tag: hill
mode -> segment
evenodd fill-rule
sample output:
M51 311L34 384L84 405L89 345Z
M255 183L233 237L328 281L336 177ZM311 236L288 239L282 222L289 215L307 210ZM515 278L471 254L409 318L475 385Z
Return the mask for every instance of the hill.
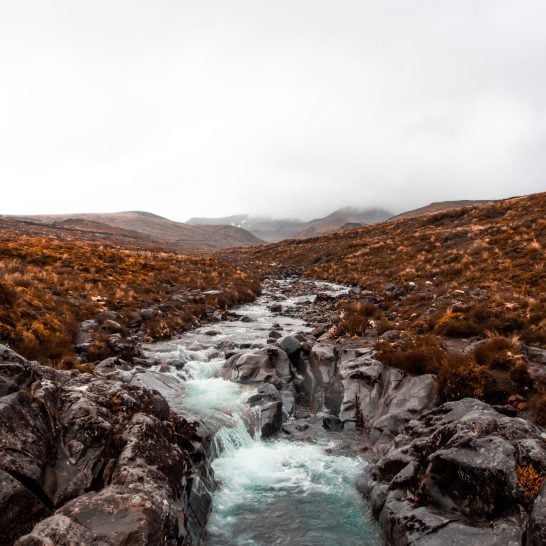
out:
M544 264L546 253L546 192L410 218L403 218L305 240L293 240L230 252L231 257L251 262L264 273L279 267L297 267L308 276L355 286L385 295L386 299L394 301L388 294L404 294L404 299L384 313L405 329L422 332L432 331L440 324L460 330L460 335L484 335L486 331L495 331L504 335L517 334L524 342L546 346L546 271Z
M204 317L209 319L215 310L252 300L260 290L257 277L217 258L200 255L189 256L161 250L151 244L143 247L141 238L133 239L131 234L119 228L116 238L109 232L106 240L97 233L101 225L86 225L91 231L19 221L0 217L0 344L7 344L25 357L68 367L74 362L75 344L86 342L79 353L79 360L87 361L98 360L113 355L118 348L125 352L131 346L130 335L137 331L150 340L164 338L190 327ZM81 320L90 323L92 332L83 332L80 327Z
M458 200L456 201L450 201L434 202L422 207L401 213L392 217L392 220L407 218L411 218L427 214L439 212L447 210L482 204L489 202L488 200Z
M392 216L391 212L378 208L364 208L346 207L337 210L325 217L318 218L307 222L291 219L282 219L278 220L270 218L257 217L247 214L230 216L221 218L203 218L195 217L188 220L188 224L194 225L215 224L227 224L246 229L262 240L270 242L276 242L286 239L303 238L322 235L344 229L347 224L369 224L384 220Z
M19 217L23 220L71 229L77 229L85 231L101 233L107 235L127 237L147 243L153 242L171 249L181 251L210 250L235 246L258 244L262 241L244 229L228 225L201 225L197 226L173 221L151 213L139 211L129 211L114 213L92 213L57 215L42 215Z

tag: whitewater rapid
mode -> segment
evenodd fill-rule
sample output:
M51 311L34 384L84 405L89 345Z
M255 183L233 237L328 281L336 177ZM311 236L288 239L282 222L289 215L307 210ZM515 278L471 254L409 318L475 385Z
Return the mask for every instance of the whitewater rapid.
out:
M220 371L225 359L223 352L216 347L230 341L238 346L237 352L248 351L264 345L269 331L276 325L281 325L284 335L308 330L301 320L272 313L268 307L274 297L285 289L287 281L277 281L276 287L267 291L255 302L236 309L238 315L247 317L248 322L239 320L216 323L185 334L178 339L148 347L148 351L161 362L184 361L183 369L173 372L184 380L185 393L180 403L180 411L197 416L216 432L214 437L215 451L219 454L211 464L218 487L213 496L213 510L208 527L206 545L213 546L286 544L295 546L378 545L380 541L368 510L354 484L366 472L366 462L359 457L336 454L336 442L322 437L313 442L299 442L280 437L263 441L258 434L249 432L252 420L246 400L256 389L221 379ZM314 296L309 295L283 299L283 308L312 302ZM336 294L345 288L323 282L319 289ZM316 284L310 284L310 289L316 290Z

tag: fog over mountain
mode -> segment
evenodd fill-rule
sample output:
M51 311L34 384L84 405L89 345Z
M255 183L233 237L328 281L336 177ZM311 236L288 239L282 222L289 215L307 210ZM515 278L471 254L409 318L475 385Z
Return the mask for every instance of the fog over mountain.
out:
M92 2L23 0L3 3L0 24L0 178L3 192L0 214L41 214L148 210L180 222L194 216L217 217L239 214L308 220L325 216L340 206L381 207L396 213L436 201L499 198L545 190L546 162L546 3L542 0L459 0L455 1L353 0L337 3L324 0L276 1L255 0L209 1L96 0Z

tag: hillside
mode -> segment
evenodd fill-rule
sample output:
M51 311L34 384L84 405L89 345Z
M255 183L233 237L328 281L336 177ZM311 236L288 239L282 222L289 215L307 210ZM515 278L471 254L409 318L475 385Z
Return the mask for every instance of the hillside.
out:
M391 220L405 219L420 216L426 214L434 213L452 209L456 209L464 207L487 203L487 200L459 200L455 201L450 201L434 202L422 207L401 213L392 217Z
M162 245L174 250L187 251L226 248L234 246L258 244L260 240L246 230L228 225L202 225L196 226L170 220L150 213L139 211L130 211L115 213L91 213L60 215L41 215L20 217L23 220L70 228L78 229L106 234L110 233L115 236L127 236L147 242L153 241L158 245Z
M194 225L215 224L226 224L244 228L260 239L270 242L277 242L285 239L304 238L322 235L344 229L347 224L370 224L384 220L392 216L391 212L378 208L366 208L346 207L337 210L326 216L305 222L300 220L263 218L250 215L237 215L220 218L203 218L195 217L188 220L188 224Z
M546 347L546 271L544 267L546 239L546 193L537 194L406 219L400 219L306 240L294 240L231 252L232 257L248 261L265 272L280 267L298 267L309 276L356 286L386 294L404 293L404 299L390 307L388 302L386 316L400 322L400 326L422 332L433 331L441 321L455 320L462 334L483 334L489 330L508 335L517 334L526 342Z
M253 275L216 258L208 256L186 256L143 245L141 239L135 241L121 229L116 238L117 244L112 244L113 236L108 233L107 242L96 233L0 218L0 343L7 344L26 357L65 366L73 361L75 344L86 342L85 351L79 355L84 362L109 357L117 346L128 347L133 343L124 340L137 330L150 340L167 337L192 326L203 317L210 317L214 310L251 300L259 293L258 279ZM80 330L80 321L91 321L91 332ZM121 339L112 341L112 334L120 335Z

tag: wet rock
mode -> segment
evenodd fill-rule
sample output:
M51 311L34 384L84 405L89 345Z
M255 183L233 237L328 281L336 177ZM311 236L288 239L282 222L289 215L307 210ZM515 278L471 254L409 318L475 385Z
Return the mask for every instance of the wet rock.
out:
M166 400L156 391L73 371L60 371L29 362L5 348L0 348L0 377L10 377L13 392L0 397L0 508L0 527L3 539L9 533L10 543L17 538L20 545L76 543L89 544L154 544L161 535L167 543L197 543L203 533L189 503L195 481L196 465L204 460L204 454L194 425L170 409ZM104 363L103 371L110 366L116 368L116 362ZM25 385L31 375L34 380L30 389ZM156 378L169 378L167 374L154 374ZM150 377L148 371L137 376Z
M287 354L280 348L271 346L248 353L235 355L228 359L222 367L221 374L223 378L236 382L244 383L271 382L272 378L276 377L287 384L291 379L291 365Z
M281 390L283 420L286 420L293 416L294 416L296 404L296 395L294 387L291 386Z
M283 309L281 304L279 303L273 303L273 304L269 306L269 310L274 313L281 313Z
M211 329L205 331L204 330L203 334L211 337L216 336L221 334L221 333L219 330Z
M341 431L343 428L343 423L337 416L329 415L322 418L322 425L325 430L332 431Z
M273 330L269 332L268 337L273 339L276 340L282 338L282 334L277 330Z
M386 485L390 490L382 505L376 504L376 516L386 537L393 545L412 544L521 544L527 518L523 493L516 476L516 467L526 462L532 463L541 469L546 467L546 449L539 429L521 419L505 417L490 406L473 398L444 404L411 421L395 439L382 458L375 463L366 494L371 499L384 494ZM418 495L420 513L416 514L415 499Z
M340 360L339 372L343 385L343 401L341 405L340 419L356 419L357 411L361 414L365 430L369 431L371 443L378 449L388 446L407 423L433 407L435 400L435 383L433 375L412 376L400 370L387 367L374 358L375 352L371 349L345 351Z
M301 344L299 340L293 335L288 335L290 336L285 336L278 339L276 343L278 347L285 351L289 356L293 355L297 353L301 350Z
M267 438L273 436L281 430L282 424L282 400L280 392L272 385L266 383L259 388L257 393L251 396L247 401L258 415L258 425L260 432L262 438Z

